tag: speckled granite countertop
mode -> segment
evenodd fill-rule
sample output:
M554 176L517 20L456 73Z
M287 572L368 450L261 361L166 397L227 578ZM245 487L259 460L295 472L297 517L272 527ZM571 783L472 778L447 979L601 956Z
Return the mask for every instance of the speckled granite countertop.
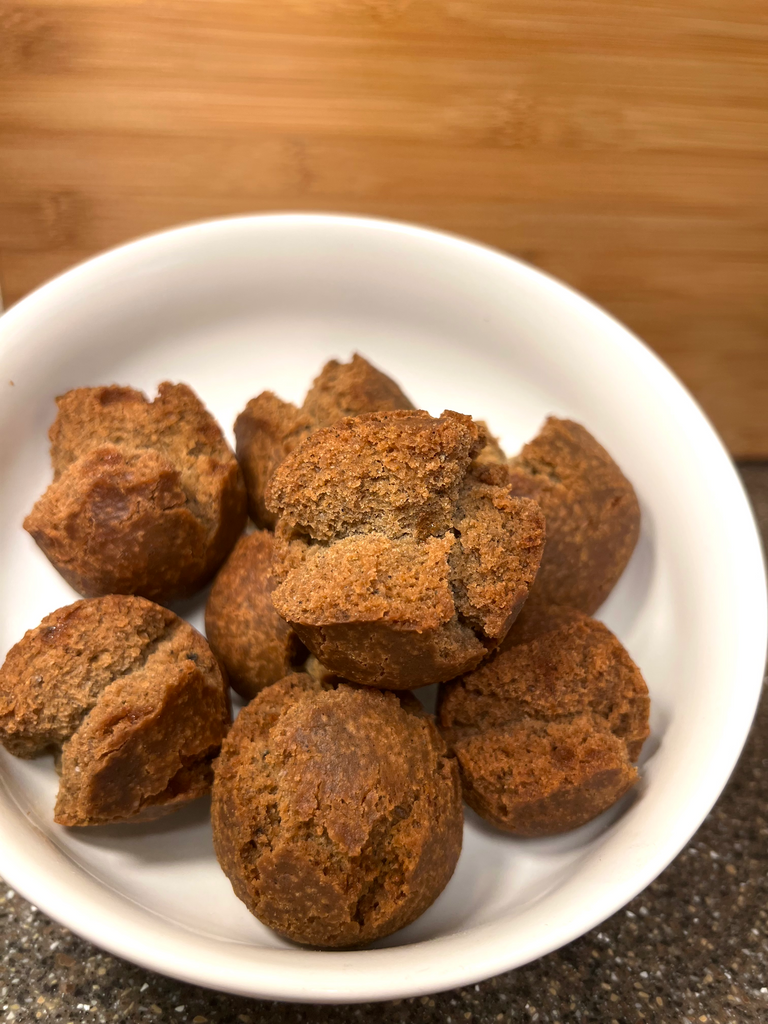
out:
M763 698L749 742L728 787L688 847L648 889L602 925L565 948L523 968L476 985L430 997L356 1006L314 1006L272 1003L228 996L172 981L108 956L53 922L5 887L0 887L0 1021L33 1021L207 1024L287 1024L332 1021L341 1024L454 1024L504 1022L597 1022L607 1024L639 1022L768 1022L768 689ZM768 464L742 466L742 474L757 512L765 540L768 536Z

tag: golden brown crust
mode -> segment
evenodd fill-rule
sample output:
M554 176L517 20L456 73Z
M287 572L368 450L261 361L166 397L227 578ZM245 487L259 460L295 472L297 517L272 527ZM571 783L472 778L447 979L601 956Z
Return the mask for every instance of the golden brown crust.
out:
M436 420L423 411L393 411L346 419L305 439L277 470L267 490L267 502L280 516L275 537L274 573L280 584L272 595L275 609L291 625L308 648L327 668L355 682L391 689L409 689L449 679L477 665L504 636L524 602L537 570L544 541L542 514L533 500L510 497L503 488L482 483L474 473L474 459L486 444L485 432L468 417L448 411Z
M274 539L272 532L258 530L240 539L216 578L206 606L205 619L207 637L215 656L226 668L232 687L248 701L260 690L284 677L305 661L308 653L295 633L273 608L271 595L276 585L271 573Z
M556 624L557 614L547 623L539 618L540 633L531 619L526 626L531 639L521 638L477 670L440 688L438 715L441 730L459 760L465 799L479 814L500 828L523 835L553 835L585 823L615 802L638 778L633 765L648 734L649 696L639 670L619 641L603 624L583 616Z
M531 592L531 604L568 606L590 615L603 603L625 568L639 537L640 511L634 489L611 457L583 426L572 421L549 417L538 435L510 462L509 475L511 493L532 497L540 504L546 520L547 542L538 576Z
M627 758L626 747L596 715L581 715L551 722L536 720L518 721L501 730L490 729L461 741L457 748L465 801L483 818L500 829L524 836L537 837L559 834L581 826L614 804L637 781L637 771Z
M358 416L369 412L403 410L413 409L413 405L394 381L372 365L356 352L348 364L340 363L336 360L331 360L326 364L306 395L303 410L320 427L329 426L343 418Z
M204 638L170 611L140 597L114 595L81 601L53 612L11 649L0 672L0 740L16 756L32 757L49 750L61 755L61 778L54 819L64 825L93 825L128 820L150 808L157 810L187 802L210 789L212 761L231 722L227 684Z
M59 748L76 730L83 718L95 705L104 689L116 678L134 671L179 620L171 611L143 599L133 600L115 596L94 600L81 600L52 612L10 649L0 671L0 735L5 746L16 756L34 757L50 748ZM98 652L98 657L91 661L90 652Z
M432 722L411 695L399 696L342 684L333 689L302 674L290 676L262 691L240 714L216 764L212 811L214 848L237 896L263 923L299 943L328 948L361 947L408 924L430 906L450 879L460 854L463 822L457 770Z
M118 386L74 389L58 399L59 413L50 431L54 479L25 520L24 526L65 579L83 595L96 596L112 593L137 594L165 602L193 594L209 580L230 550L245 525L245 489L237 463L219 428L190 387L163 383L153 403L136 390Z
M265 491L269 481L278 466L302 440L317 429L329 426L341 418L369 412L413 408L412 404L395 383L356 353L347 365L332 359L326 364L307 394L301 409L280 399L271 392L264 392L250 401L235 422L237 456L243 469L248 495L249 515L259 527L274 528L276 517L265 505Z
M301 440L313 431L313 422L292 403L284 402L271 392L264 392L249 401L234 423L237 457L243 473L247 493L248 515L258 527L273 529L276 517L269 512L265 504L264 495L267 484L276 468Z
M487 647L454 617L436 629L417 631L397 630L384 623L351 623L313 627L297 626L297 631L307 645L314 647L316 656L326 670L346 680L352 679L360 684L389 690L402 691L427 685L436 680L454 677L457 666L465 666L467 671L479 664L487 654Z

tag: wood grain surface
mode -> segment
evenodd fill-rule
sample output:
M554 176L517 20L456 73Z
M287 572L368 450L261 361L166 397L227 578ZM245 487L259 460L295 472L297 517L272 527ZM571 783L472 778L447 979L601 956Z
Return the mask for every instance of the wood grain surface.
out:
M351 211L401 218L455 231L505 249L557 275L598 301L646 339L690 386L737 456L768 457L768 3L764 0L181 0L0 0L0 280L7 304L78 260L142 233L203 217L275 209Z

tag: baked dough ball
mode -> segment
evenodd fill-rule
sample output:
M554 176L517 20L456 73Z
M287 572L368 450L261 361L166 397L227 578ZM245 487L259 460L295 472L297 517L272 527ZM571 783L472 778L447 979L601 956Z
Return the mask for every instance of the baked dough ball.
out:
M216 657L226 668L232 687L248 701L266 686L277 681L306 662L308 652L295 633L273 608L271 595L275 585L271 572L274 538L270 531L258 530L248 535L241 537L216 579L207 602L205 617L207 638Z
M478 814L501 829L523 836L548 836L581 826L616 802L638 779L634 763L648 734L649 698L641 673L616 637L602 623L583 617L540 634L536 638L511 646L475 671L441 688L438 710L440 728L459 761L465 800Z
M231 721L228 687L204 637L169 610L137 596L110 596L77 602L53 612L11 649L0 671L0 741L15 755L28 758L51 751L60 759L61 776L54 818L61 825L86 826L157 816L208 792L212 781L212 764Z
M263 690L239 715L216 763L212 810L214 848L238 898L265 924L298 943L329 948L363 946L410 923L432 904L452 876L461 849L463 818L457 768L433 724L412 695L399 695L342 684L329 689L305 674L294 674Z
M414 408L394 381L375 368L357 353L348 365L332 360L327 363L309 391L301 408L280 399L271 392L264 392L250 401L235 422L236 450L245 478L250 516L258 526L273 528L276 516L267 509L264 496L268 482L277 467L299 442L317 429L331 425L341 418L369 412Z
M549 417L538 435L511 461L509 469L512 493L534 497L545 514L547 541L539 572L531 594L531 604L564 605L591 615L603 603L628 563L639 536L640 510L633 487L607 452L582 425L571 421Z
M56 400L60 411L49 433L54 479L23 524L59 572L80 593L91 597L112 593L141 595L164 602L192 595L211 579L242 531L246 522L245 490L237 462L215 421L188 385L163 383L153 403L133 388L115 386L74 389Z
M482 483L472 472L472 461L487 441L483 430L467 416L448 411L436 420L426 412L395 411L345 419L306 438L278 468L267 491L267 504L279 515L273 571L280 584L272 595L274 607L325 667L350 681L390 689L410 689L450 679L476 666L505 635L524 602L537 571L544 542L543 518L535 501L510 497L503 488Z

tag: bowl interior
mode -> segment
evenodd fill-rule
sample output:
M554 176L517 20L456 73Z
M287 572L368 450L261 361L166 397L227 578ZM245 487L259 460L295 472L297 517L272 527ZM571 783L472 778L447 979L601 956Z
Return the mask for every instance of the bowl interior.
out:
M21 528L22 519L50 478L46 432L55 415L54 397L72 387L117 382L153 392L162 379L189 382L228 432L247 399L266 388L298 403L325 360L359 351L397 380L418 406L437 414L446 407L483 418L511 454L553 413L581 420L613 454L638 491L643 513L641 540L627 570L599 615L618 635L644 672L652 697L652 734L641 755L642 781L618 806L581 830L550 840L528 841L500 835L467 811L464 849L455 876L432 908L412 925L367 951L333 954L299 950L260 925L237 900L213 856L207 806L202 802L155 824L68 831L51 823L57 781L50 758L25 763L0 752L0 872L39 906L112 951L183 978L248 994L297 999L374 999L432 991L490 975L554 948L610 914L655 876L693 832L724 783L743 742L756 703L764 648L765 606L759 543L741 487L716 437L689 397L658 361L619 325L584 300L534 270L477 246L418 229L346 218L287 216L242 219L196 226L135 243L77 269L29 298L0 320L0 432L5 441L0 452L0 653L4 652L48 612L77 598ZM177 609L201 629L205 594Z

